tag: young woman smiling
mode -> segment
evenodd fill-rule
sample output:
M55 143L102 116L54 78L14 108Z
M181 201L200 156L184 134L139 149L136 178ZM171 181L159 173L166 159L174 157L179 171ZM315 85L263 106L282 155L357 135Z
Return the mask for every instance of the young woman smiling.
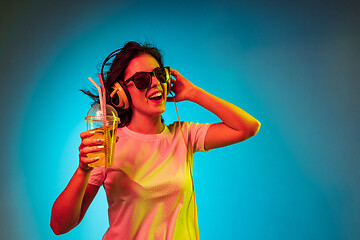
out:
M65 189L56 200L53 206L51 218L51 226L55 234L62 234L69 231L80 223L101 185L105 188L109 209L109 227L102 239L198 239L199 237L195 199L192 180L192 165L193 153L218 148L246 140L258 132L260 124L256 119L238 107L209 93L193 84L174 69L163 66L161 55L155 47L129 42L123 48L112 52L104 62L102 71L107 91L107 102L112 104L117 111L121 120L117 134L118 140L116 144L114 163L112 167L91 167L87 166L98 158L87 158L88 153L99 151L103 144L101 140L89 139L94 133L87 131L80 134L82 141L79 147L79 166ZM203 124L188 122L175 122L169 125L163 123L161 115L166 110L166 101L174 101L178 102L187 100L196 103L219 117L221 122L213 124ZM103 72L104 66L111 66L105 75ZM99 97L86 91L97 102ZM168 98L170 88L174 95ZM106 63L114 57L111 64Z

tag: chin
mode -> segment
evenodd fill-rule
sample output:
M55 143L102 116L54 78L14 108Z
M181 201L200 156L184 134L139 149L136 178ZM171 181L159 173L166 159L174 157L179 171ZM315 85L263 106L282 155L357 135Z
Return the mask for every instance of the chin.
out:
M160 109L157 111L157 114L161 114L160 115L164 113L166 109L165 107Z
M166 103L164 100L162 103L156 106L155 107L156 110L154 110L160 114L162 114L166 109Z

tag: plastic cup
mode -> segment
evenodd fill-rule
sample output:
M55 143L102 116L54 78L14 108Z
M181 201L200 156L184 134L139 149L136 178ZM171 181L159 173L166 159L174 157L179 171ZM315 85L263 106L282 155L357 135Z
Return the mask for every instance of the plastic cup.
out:
M104 139L104 146L103 150L87 154L87 158L95 157L99 156L99 160L93 163L89 164L90 167L108 167L113 165L114 154L115 150L116 136L117 128L120 120L116 111L112 106L106 104L106 116L104 117L101 109L99 104L92 107L88 112L85 118L85 122L87 123L87 130L94 130L95 134L89 138L100 139Z

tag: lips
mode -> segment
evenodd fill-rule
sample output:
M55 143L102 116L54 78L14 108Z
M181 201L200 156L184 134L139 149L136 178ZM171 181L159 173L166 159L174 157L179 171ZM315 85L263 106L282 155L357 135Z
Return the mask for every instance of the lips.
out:
M161 91L157 91L152 93L148 96L148 99L154 102L161 102L163 98L162 92Z

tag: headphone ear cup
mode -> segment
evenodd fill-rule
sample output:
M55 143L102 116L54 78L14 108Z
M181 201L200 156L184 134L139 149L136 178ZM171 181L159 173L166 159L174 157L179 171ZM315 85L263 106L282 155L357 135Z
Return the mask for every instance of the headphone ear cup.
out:
M167 95L170 94L171 90L171 84L169 83L167 83Z
M110 88L114 89L111 93L110 95L112 104L117 107L124 109L128 109L130 105L131 101L130 95L127 90L123 85L122 83L117 82Z
M170 71L170 67L169 69L167 77L169 78L169 80L167 86L167 94L170 94L171 90L171 83L172 81Z

